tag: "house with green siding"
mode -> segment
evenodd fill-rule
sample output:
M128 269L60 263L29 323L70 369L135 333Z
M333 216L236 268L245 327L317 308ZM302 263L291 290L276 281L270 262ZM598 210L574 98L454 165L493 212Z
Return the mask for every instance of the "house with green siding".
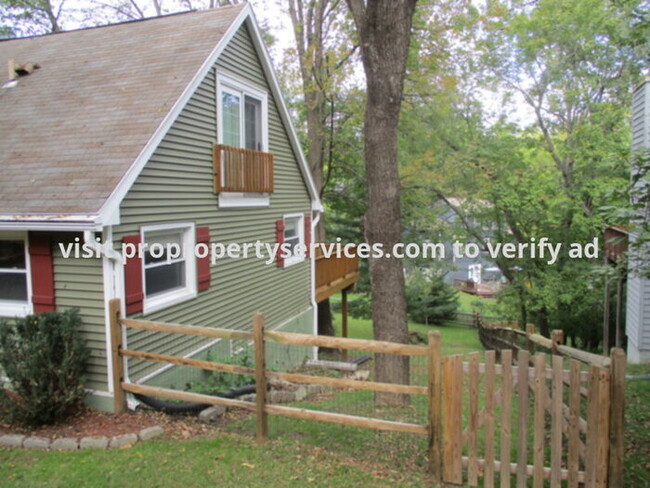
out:
M9 71L0 93L0 317L15 317L40 312L79 308L84 328L80 331L92 352L87 371L88 403L104 410L112 407L108 302L119 297L123 316L154 321L250 330L254 313L262 311L269 329L315 334L314 260L307 249L322 208L251 8L246 4L29 38L0 40L0 61ZM248 345L130 330L125 340L129 348L187 357L234 356ZM180 387L187 378L179 367L129 361L126 374L131 382ZM300 363L314 352L306 349L289 357L279 350L275 357ZM274 246L286 251L272 254Z

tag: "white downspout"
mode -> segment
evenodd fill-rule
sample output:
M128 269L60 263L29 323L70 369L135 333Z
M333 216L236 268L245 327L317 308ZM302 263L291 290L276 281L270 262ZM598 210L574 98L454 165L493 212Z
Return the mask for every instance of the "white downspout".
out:
M311 299L313 314L313 334L318 336L318 305L316 302L316 259L315 252L310 252L311 262L311 271L310 275ZM315 217L312 218L311 227L312 245L315 243L316 229L321 218L322 212L320 211L314 211ZM318 359L318 348L314 347L312 352L314 360Z
M123 298L123 271L124 259L122 255L113 249L112 244L112 226L105 226L103 230L104 244L97 242L95 238L95 232L87 230L83 232L83 243L93 249L96 253L102 257L103 278L105 305L105 324L107 368L108 389L109 393L113 393L112 363L111 344L111 335L109 325L110 320L108 303L111 298L120 298L121 304L121 314L125 317L125 304ZM128 369L128 362L125 361L124 369L125 381L129 382ZM125 329L123 332L123 345L127 348L127 337ZM129 408L135 408L137 403L129 397Z

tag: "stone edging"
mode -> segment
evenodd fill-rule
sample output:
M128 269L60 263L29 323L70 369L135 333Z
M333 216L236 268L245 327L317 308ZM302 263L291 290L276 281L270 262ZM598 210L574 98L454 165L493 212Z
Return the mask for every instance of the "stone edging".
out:
M109 449L130 447L135 443L146 441L163 434L165 430L159 426L154 426L140 430L138 433L130 433L110 437L106 436L88 436L79 438L67 437L58 438L53 440L47 437L33 436L27 436L18 434L0 435L0 447L9 447L31 449L59 451L75 451L81 449Z

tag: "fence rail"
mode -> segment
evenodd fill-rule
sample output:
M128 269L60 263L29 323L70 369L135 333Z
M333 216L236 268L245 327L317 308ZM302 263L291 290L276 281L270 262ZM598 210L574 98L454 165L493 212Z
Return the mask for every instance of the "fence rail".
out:
M478 485L480 479L485 487L519 488L544 486L576 488L622 488L623 414L625 355L621 349L613 350L609 364L585 364L574 358L566 365L557 340L540 339L528 333L526 346L533 344L550 346L551 360L542 351L532 355L527 348L515 350L487 351L483 363L479 353L472 353L466 361L459 355L442 358L439 332L430 331L428 346L418 346L366 340L325 337L265 330L263 315L254 315L252 332L160 323L120 318L120 302L114 299L110 305L113 371L114 405L117 414L126 409L125 393L130 393L244 409L256 413L256 437L261 443L268 438L268 415L428 436L429 467L435 483ZM427 364L426 386L385 383L270 371L266 368L266 346L270 343L294 346L326 347L378 353L425 357ZM427 397L426 422L419 424L270 404L267 400L267 380L279 380L401 395L422 395ZM244 401L124 382L124 362L126 358L159 362L237 374L254 375L256 384L255 401ZM122 345L123 327L158 332L253 341L255 364L252 368L126 349Z

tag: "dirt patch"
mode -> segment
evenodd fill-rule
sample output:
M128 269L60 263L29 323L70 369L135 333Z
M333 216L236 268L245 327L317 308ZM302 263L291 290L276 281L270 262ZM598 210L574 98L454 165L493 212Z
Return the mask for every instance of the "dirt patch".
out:
M207 425L199 422L197 416L174 416L144 409L119 415L99 411L88 408L84 408L61 423L33 428L27 428L16 425L11 425L0 420L0 435L9 434L22 434L28 436L36 436L54 439L66 437L75 438L94 436L102 436L111 437L119 435L138 432L142 429L158 425L162 427L165 431L163 438L178 440L183 440L214 435L220 426L232 419L233 416L241 414L228 412L222 421L215 424Z

